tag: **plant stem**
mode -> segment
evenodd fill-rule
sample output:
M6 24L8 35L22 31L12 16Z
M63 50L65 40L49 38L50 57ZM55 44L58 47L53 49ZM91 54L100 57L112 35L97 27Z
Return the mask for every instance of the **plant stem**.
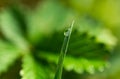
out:
M54 79L61 79L63 67L63 62L67 52L69 42L72 30L74 22L74 20L71 25L67 30L68 31L64 32L65 37L64 38L63 44L61 50L58 63L57 68Z

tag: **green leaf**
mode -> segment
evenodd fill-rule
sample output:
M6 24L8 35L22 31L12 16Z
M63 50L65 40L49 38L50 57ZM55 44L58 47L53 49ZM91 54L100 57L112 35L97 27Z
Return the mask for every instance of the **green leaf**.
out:
M34 12L29 12L28 15L29 13L27 20L28 18L29 32L29 37L32 42L37 44L41 39L43 37L45 36L43 35L49 35L53 33L54 31L63 30L64 27L65 29L65 25L69 24L71 23L68 23L72 21L74 17L70 15L72 15L72 14L71 10L68 10L62 6L61 5L59 2L53 1L45 1L42 3L40 3L39 7L38 5ZM60 16L57 15L61 14L60 15Z
M17 48L12 45L7 43L4 43L4 42L0 40L0 75L2 72L6 72L11 65L16 61L16 59L20 57L20 51L17 49L15 49Z
M50 73L48 73L47 69L49 68L44 66L43 67L42 63L38 63L37 61L34 60L36 59L32 58L34 57L28 54L26 54L23 58L23 62L22 67L23 67L21 71L20 72L20 73L22 77L22 79L50 79Z
M88 59L81 57L75 58L77 57L70 56L66 56L65 60L64 61L64 68L68 71L72 71L72 70L76 72L77 73L81 74L85 72L87 72L91 74L93 74L98 71L101 72L103 72L107 67L108 69L109 63L103 60L99 59ZM42 58L50 63L54 63L57 64L57 62L59 55L57 54L50 54L47 52L41 52L39 55L40 58Z
M9 12L14 19L15 19L17 24L19 25L17 26L16 26L21 33L26 39L27 35L27 23L25 15L25 12L23 12L24 10L20 8L17 4L10 6L9 11ZM16 6L15 7L15 5L16 5Z
M96 41L96 37L95 36L91 36L90 34L77 31L76 29L76 31L74 30L71 37L70 44L68 50L68 55L66 56L64 64L64 68L68 71L74 70L77 73L84 73L84 71L92 74L96 72L97 71L101 72L105 70L104 69L108 68L109 61L108 63L108 61L111 54L111 49L107 48L106 44ZM39 42L39 49L38 48L35 50L39 50L40 49L40 51L47 51L45 52L41 52L36 55L40 54L39 55L39 58L42 58L48 62L57 64L57 60L59 55L58 56L59 49L61 45L60 43L63 43L60 41L64 38L61 38L62 33L60 34L56 32L55 31L55 35L54 33L53 36L43 39L43 42L42 40L40 44ZM57 46L59 47L56 47Z
M107 48L107 45L103 43L96 41L96 37L94 36L92 36L88 34L85 31L85 33L77 31L74 30L71 36L70 44L68 50L68 54L73 56L77 57L81 56L87 58L97 58L104 59L108 59L108 58L111 54L111 49ZM59 52L62 45L63 33L61 32L54 32L56 33L48 37L44 37L43 40L41 40L35 48L36 48L36 50L46 51L50 52L57 53Z
M23 25L21 24L25 24L23 23L19 20L17 19L19 19L18 16L20 17L18 13L20 13L15 10L16 9L9 8L7 9L6 9L2 11L0 16L1 20L1 24L0 28L4 36L14 44L18 47L23 50L27 50L28 43L27 42L23 36L22 37L23 33L22 35L22 30L19 28Z
M111 49L115 46L117 42L117 38L113 35L111 30L108 28L106 28L105 24L104 24L100 21L94 18L87 14L83 15L85 16L81 16L81 18L77 20L78 25L77 23L76 26L76 30L77 28L79 32L84 32L82 33L86 32L89 34L87 35L94 36L95 36L97 42L103 43L107 45L106 46L110 49Z

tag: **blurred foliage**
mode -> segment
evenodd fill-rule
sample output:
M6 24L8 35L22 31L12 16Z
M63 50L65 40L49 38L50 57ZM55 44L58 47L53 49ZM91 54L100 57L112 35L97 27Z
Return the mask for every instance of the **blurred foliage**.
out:
M28 0L24 1L23 0L19 3L13 0L11 4L7 7L1 10L0 15L0 78L5 79L4 74L7 73L9 74L9 69L14 65L16 60L19 59L22 63L17 65L23 67L19 71L22 79L53 79L55 72L58 58L59 54L62 44L64 36L64 31L71 23L74 18L75 23L70 42L67 55L65 58L64 65L63 79L108 79L106 78L113 79L119 79L119 75L120 71L118 62L120 61L119 56L119 39L120 13L119 6L120 0L65 0L67 1L61 0L44 0L39 2L37 6L29 4L36 7L34 9L30 9L21 4L22 1L24 3ZM20 79L18 75L14 78ZM118 40L118 45L116 44Z

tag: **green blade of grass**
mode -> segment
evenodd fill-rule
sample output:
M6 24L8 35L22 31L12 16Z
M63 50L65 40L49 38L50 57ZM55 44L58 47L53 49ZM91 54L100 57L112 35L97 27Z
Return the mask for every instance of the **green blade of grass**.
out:
M65 37L64 38L63 44L61 50L58 63L57 68L54 79L61 79L63 67L63 64L64 58L67 52L69 42L72 30L74 22L74 20L71 25L67 30L67 31L64 32Z

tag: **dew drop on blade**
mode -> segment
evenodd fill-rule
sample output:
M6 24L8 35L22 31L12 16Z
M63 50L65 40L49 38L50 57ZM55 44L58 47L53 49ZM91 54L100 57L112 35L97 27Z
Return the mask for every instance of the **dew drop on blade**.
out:
M71 33L74 22L74 19L70 27L64 32L64 36L69 36Z
M70 28L69 28L64 32L64 36L69 36L70 32Z

